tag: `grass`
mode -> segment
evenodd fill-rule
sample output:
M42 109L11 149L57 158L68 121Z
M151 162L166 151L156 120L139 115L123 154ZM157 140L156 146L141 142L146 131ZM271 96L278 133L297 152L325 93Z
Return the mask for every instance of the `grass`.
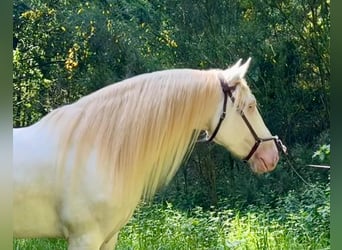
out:
M262 207L252 205L242 210L230 209L224 206L207 210L197 207L187 211L176 209L171 203L157 204L142 204L137 210L130 222L121 230L117 250L140 249L181 250L186 249L232 249L236 250L259 249L282 249L286 250L297 249L330 249L329 236L330 205L329 200L330 190L328 186L325 191L318 194L312 190L299 194L291 193L277 201L273 208L266 205ZM45 239L19 239L14 241L14 249L32 250L67 249L65 240ZM314 204L311 199L315 199Z
M256 210L256 208L250 207L249 212L243 213L231 210L220 210L204 211L198 207L189 212L182 212L173 208L171 204L164 206L158 204L141 208L137 214L120 234L120 238L118 249L234 249L329 249L329 233L323 226L315 232L311 226L307 221L307 213L289 214L284 218L280 216L276 217L273 210L269 211ZM319 222L312 221L313 224L319 224ZM322 216L316 220L325 219Z

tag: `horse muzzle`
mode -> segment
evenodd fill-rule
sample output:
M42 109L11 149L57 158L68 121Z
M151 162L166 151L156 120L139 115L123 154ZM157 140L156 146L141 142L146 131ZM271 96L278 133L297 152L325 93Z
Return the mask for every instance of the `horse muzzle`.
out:
M286 147L277 136L271 136L271 137L263 139L258 138L255 143L250 152L243 160L250 163L252 170L257 173L262 173L269 172L274 170L279 160L279 152L285 153L286 155L287 151Z

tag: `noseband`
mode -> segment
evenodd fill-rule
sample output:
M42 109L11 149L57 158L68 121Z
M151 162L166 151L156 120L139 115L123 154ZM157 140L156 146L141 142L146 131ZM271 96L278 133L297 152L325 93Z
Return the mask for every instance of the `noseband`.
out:
M277 135L265 138L260 138L255 131L242 110L241 109L240 114L241 116L255 140L255 144L254 145L247 156L243 158L243 161L247 162L252 156L256 151L259 146L262 142L271 141L273 140L279 151L283 152L285 155L287 151L285 144L284 146L282 142ZM217 134L219 130L222 123L226 116L226 110L228 97L229 97L234 105L235 99L231 92L235 90L236 86L232 86L230 87L224 80L220 79L221 87L224 94L224 98L223 107L219 122L218 123L212 134L209 138L205 139L206 142L209 142L213 140Z

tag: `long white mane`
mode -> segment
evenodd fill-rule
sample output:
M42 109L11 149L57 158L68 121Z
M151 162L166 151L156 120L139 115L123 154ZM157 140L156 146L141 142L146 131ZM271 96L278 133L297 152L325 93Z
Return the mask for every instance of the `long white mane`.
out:
M222 70L210 70L206 71L183 69L181 70L169 70L140 75L106 87L82 98L73 104L64 106L52 112L40 121L59 135L60 154L57 163L57 169L63 170L71 157L74 168L74 178L82 174L82 170L87 166L92 166L97 171L102 171L106 182L110 183L115 196L130 198L135 200L153 195L160 185L169 182L179 167L186 154L190 152L199 134L201 128L209 126L210 115L215 113L222 98L222 91L220 87L219 76ZM236 91L245 94L250 90L244 81L240 81L243 91Z

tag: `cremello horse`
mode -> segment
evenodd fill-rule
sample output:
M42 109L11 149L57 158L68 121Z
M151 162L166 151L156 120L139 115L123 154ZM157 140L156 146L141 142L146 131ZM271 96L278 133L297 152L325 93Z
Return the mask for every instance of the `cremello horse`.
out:
M14 193L13 218L14 238L41 237L63 237L68 239L68 249L113 249L120 229L127 223L140 200L153 195L160 186L170 181L179 167L184 157L189 154L199 135L200 131L205 130L212 139L229 150L238 157L246 159L254 172L262 173L273 170L278 162L278 151L276 137L271 136L258 111L256 101L244 78L251 59L242 65L240 60L233 66L225 70L208 70L204 71L187 69L166 70L137 76L103 88L73 103L54 110L38 122L28 127L13 130Z

